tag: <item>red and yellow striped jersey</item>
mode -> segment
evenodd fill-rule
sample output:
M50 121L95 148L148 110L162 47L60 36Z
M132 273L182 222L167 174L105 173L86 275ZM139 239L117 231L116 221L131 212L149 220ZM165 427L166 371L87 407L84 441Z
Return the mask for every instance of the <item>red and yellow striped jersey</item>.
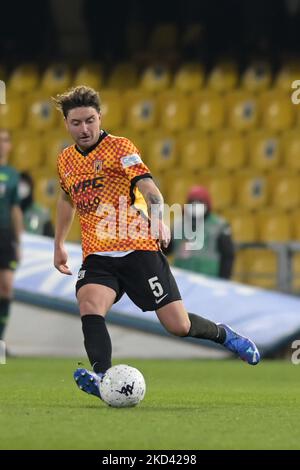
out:
M123 137L113 136L102 131L101 135L96 145L85 154L75 144L62 151L58 158L57 164L60 183L63 190L68 193L78 213L81 227L83 259L90 254L97 252L137 250L157 251L159 248L158 243L155 239L151 238L146 203L141 193L135 185L139 179L151 176L148 168L142 161L138 150L131 141Z

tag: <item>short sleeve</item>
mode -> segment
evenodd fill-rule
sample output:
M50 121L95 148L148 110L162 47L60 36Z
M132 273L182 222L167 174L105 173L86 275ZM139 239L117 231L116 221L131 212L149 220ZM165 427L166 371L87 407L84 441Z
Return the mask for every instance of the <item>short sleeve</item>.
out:
M19 188L19 175L16 171L14 178L14 184L11 193L11 204L19 206L20 205Z
M139 151L133 143L129 140L124 138L125 139L121 139L118 145L118 152L117 152L120 163L121 169L125 174L130 181L134 183L140 179L147 177L152 177L149 169L145 163L143 162Z
M69 194L64 178L64 171L62 159L61 154L60 154L57 160L57 169L59 181L61 187L66 194Z

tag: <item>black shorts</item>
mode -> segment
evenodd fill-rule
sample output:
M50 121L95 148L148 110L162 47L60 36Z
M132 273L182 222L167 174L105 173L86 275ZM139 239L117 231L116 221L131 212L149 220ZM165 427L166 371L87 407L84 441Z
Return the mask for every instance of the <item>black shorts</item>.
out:
M5 269L14 270L17 268L16 245L14 237L12 231L2 230L0 227L0 270L7 270Z
M76 286L76 296L81 286L88 284L98 284L110 287L116 291L116 303L125 292L131 300L140 308L144 311L152 311L177 300L181 300L181 298L176 282L172 274L166 257L159 251L135 251L123 257L115 257L96 255L89 255L84 261L80 269Z

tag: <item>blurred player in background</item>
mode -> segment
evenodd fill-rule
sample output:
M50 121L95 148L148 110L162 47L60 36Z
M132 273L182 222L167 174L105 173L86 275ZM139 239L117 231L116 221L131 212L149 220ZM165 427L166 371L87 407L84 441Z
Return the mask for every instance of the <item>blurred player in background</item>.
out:
M54 229L51 220L49 210L37 203L34 199L34 183L30 174L26 172L20 173L19 186L18 190L19 190L20 205L23 213L24 230L29 233L53 237L54 235Z
M187 197L187 203L185 213L185 220L188 219L191 223L193 232L204 220L204 246L194 250L189 249L190 243L186 238L176 239L172 238L165 253L173 255L173 265L188 270L210 276L227 279L231 276L234 259L234 244L232 239L230 226L225 219L212 212L212 202L211 197L207 189L201 186L194 186L189 191ZM203 216L203 211L202 204L204 207L204 219Z
M63 114L67 128L75 142L58 156L58 171L62 192L58 202L55 241L54 265L63 274L72 274L67 264L67 253L64 247L64 242L72 223L75 211L79 213L82 235L83 263L79 272L76 287L76 293L81 316L85 347L93 371L78 368L73 375L77 384L83 391L99 396L98 384L102 375L111 365L111 342L104 318L110 308L126 292L133 302L144 311L155 311L162 325L171 333L177 336L208 339L221 344L250 364L255 365L261 359L254 343L231 330L227 325L220 325L185 310L175 279L171 272L166 258L161 251L160 245L166 247L170 240L170 232L163 222L163 197L153 181L150 172L133 143L124 137L116 137L101 130L100 96L93 89L81 86L58 96L55 101L58 108ZM137 217L141 220L139 230L132 237L132 228ZM126 202L120 209L120 198ZM117 218L113 219L112 207Z
M0 340L4 335L4 331L8 321L10 304L12 300L14 273L20 260L20 241L23 224L22 221L22 214L19 203L18 190L19 175L15 169L8 165L8 158L12 148L10 132L5 129L0 129Z

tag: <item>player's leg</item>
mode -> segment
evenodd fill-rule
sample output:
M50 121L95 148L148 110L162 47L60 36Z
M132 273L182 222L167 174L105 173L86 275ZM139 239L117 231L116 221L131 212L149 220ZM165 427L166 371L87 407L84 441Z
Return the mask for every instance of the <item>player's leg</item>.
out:
M222 341L222 332L224 337L225 335L223 328L219 328L216 324L210 321L192 314L188 314L184 308L176 282L170 270L166 257L160 252L137 251L120 260L120 266L119 273L126 292L133 302L143 310L156 311L159 319L165 328L171 333L180 336L186 336L190 334L215 341Z
M84 337L84 343L88 358L95 373L104 373L111 365L111 358L112 348L110 336L106 326L105 317L108 311L116 300L116 291L113 289L104 285L96 284L84 284L77 292L77 299L79 307L82 324L82 328Z
M224 343L226 335L224 328L209 320L198 315L187 312L182 301L179 300L171 302L156 310L156 313L162 325L172 334L183 337L187 337L187 336L210 340L219 343Z
M13 289L14 271L10 269L0 269L0 340L3 339L5 328L8 322L10 306L13 294Z
M259 353L256 347L252 341L234 332L226 325L219 325L199 315L187 312L183 304L179 290L166 258L161 252L148 252L135 252L125 257L122 263L124 263L120 270L120 276L126 292L136 305L140 307L143 311L150 311L155 310L161 323L169 332L178 336L188 336L201 339L206 339L222 344L228 349L238 354L241 358L254 365L259 361Z
M82 323L82 328L84 339L84 345L93 371L83 368L78 368L74 373L74 378L78 387L85 392L96 396L100 398L99 385L101 378L105 371L111 367L111 362L112 348L110 336L106 326L105 318L106 314L116 299L116 292L112 288L98 284L85 284L77 290L77 297Z
M157 316L164 327L171 333L178 336L187 337L191 337L210 340L222 345L239 356L243 360L247 362L251 365L256 365L260 360L260 354L255 344L248 338L242 336L234 331L227 325L217 324L207 319L195 314L187 312L182 301L174 301L156 310Z

